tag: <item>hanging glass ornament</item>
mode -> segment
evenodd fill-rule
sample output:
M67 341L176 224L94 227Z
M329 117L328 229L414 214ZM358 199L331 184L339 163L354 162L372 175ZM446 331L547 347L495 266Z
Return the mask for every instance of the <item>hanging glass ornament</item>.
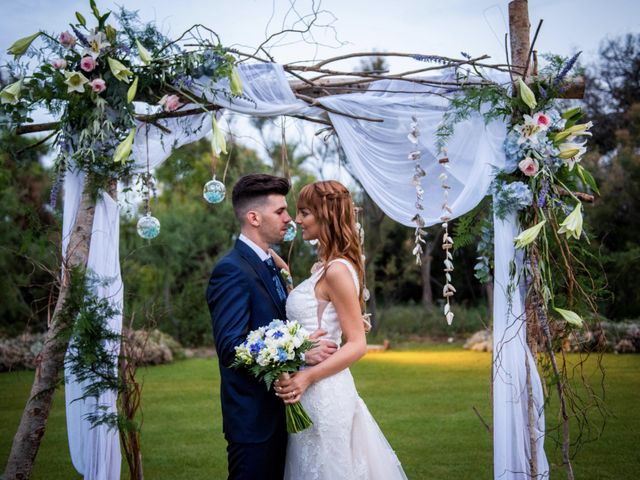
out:
M158 219L154 217L149 213L147 213L139 219L137 223L137 232L139 236L145 239L152 239L158 236L160 232L160 223Z
M215 204L222 202L224 200L226 193L226 188L224 184L220 181L216 179L215 174L212 179L205 184L203 190L203 197L208 203Z
M296 224L293 220L289 222L287 231L286 232L284 237L284 241L289 242L294 240L296 236L297 230L297 226Z

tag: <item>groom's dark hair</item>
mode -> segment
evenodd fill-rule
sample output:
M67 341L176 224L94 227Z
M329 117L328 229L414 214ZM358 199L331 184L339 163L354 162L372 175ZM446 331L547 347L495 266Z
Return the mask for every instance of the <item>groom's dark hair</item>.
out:
M232 196L232 204L236 217L243 223L244 217L248 211L262 204L267 196L272 194L287 195L291 187L290 183L288 179L267 174L251 174L241 177L233 187Z

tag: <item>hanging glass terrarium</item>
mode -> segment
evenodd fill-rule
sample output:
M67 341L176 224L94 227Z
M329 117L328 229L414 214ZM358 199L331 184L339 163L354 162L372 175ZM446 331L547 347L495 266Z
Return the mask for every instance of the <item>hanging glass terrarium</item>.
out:
M289 222L288 228L286 232L284 237L284 241L289 242L294 240L296 236L297 230L297 226L296 224L293 220Z
M137 231L138 235L144 239L152 239L158 236L160 232L160 223L158 219L154 217L149 213L147 213L139 219L137 223Z
M226 193L226 188L224 184L220 181L216 179L215 174L212 179L205 184L203 190L203 197L208 203L215 204L222 202L224 200Z

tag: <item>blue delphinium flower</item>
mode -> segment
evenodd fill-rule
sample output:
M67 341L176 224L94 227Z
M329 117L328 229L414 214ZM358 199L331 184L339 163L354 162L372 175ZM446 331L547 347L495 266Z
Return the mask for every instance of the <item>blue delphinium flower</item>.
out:
M547 194L548 194L549 186L549 181L545 178L543 178L542 182L542 186L538 197L537 206L538 208L542 208L545 206Z
M253 356L257 355L260 351L260 350L266 346L265 342L261 339L250 345L250 352Z
M273 333L272 337L276 339L279 338L280 338L284 335L283 332L278 330Z
M288 360L288 356L287 352L283 349L278 347L277 354L278 361L283 362L287 361Z

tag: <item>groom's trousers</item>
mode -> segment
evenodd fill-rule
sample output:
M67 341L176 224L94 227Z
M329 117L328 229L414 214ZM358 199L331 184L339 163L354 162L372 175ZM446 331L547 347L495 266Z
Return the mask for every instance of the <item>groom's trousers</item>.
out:
M259 443L243 443L229 442L227 447L228 457L228 480L282 480L284 476L284 471L287 441L287 435L286 428L280 428L268 441Z

